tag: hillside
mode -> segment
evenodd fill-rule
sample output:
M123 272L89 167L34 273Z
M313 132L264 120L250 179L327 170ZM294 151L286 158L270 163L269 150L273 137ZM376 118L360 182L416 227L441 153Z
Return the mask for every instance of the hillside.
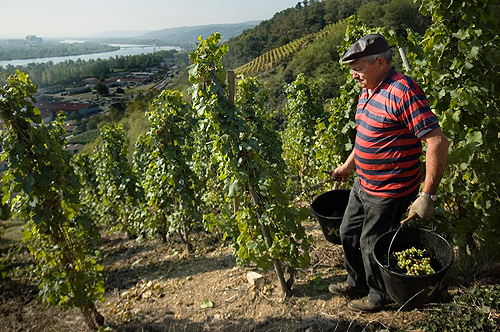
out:
M364 0L326 0L321 2L311 1L306 5L301 4L278 13L271 19L263 22L226 42L230 49L223 61L226 67L234 69L237 73L249 76L258 75L270 82L272 92L271 97L272 108L282 107L286 97L280 87L295 80L296 76L301 73L318 80L322 80L322 94L324 99L336 97L340 88L345 83L345 74L338 61L339 57L337 49L344 37L346 25L346 17L356 14L364 24L374 27L385 26L403 35L408 28L420 33L424 32L430 21L419 13L417 4L410 0L378 0L369 2ZM395 63L397 70L401 62L395 55Z
M240 34L244 31L257 25L261 21L250 21L248 22L233 24L216 24L210 25L190 26L170 28L148 32L141 35L140 38L147 39L157 39L164 43L170 43L174 44L183 43L193 43L197 42L200 35L205 38L218 31L222 36L223 40L227 40Z
M170 238L168 244L157 240L134 241L119 233L105 234L100 249L104 257L105 287L105 301L98 306L106 320L103 330L113 332L157 331L226 332L267 332L272 331L299 332L349 331L353 332L398 331L416 331L408 327L422 325L429 316L439 314L434 303L420 309L408 309L392 304L379 313L363 314L354 313L347 308L347 299L330 294L327 290L328 284L345 279L341 246L327 242L317 222L308 222L306 226L310 235L314 237L314 245L311 251L311 263L309 267L298 271L292 296L283 300L273 271L261 272L250 266L237 266L229 248L212 235L203 232L195 235L193 241L197 251L189 257L184 254L182 241L177 237ZM12 264L6 266L14 270L10 279L0 283L2 298L0 302L0 313L5 331L88 331L79 310L61 311L58 307L52 308L37 300L37 280L29 277L33 262L25 250L13 251ZM451 301L453 295L465 291L457 287L456 280L449 280L440 300L445 305ZM482 286L499 284L493 270L490 275L474 283ZM248 282L247 274L253 271L259 272L263 276L254 286ZM21 230L14 224L8 224L6 230L6 238ZM470 314L471 319L487 319L488 311ZM17 246L17 240L3 239L2 245L9 243L13 248ZM498 322L500 318L498 311L491 309L491 316ZM453 317L454 312L446 312L442 315ZM474 306L462 303L466 309Z
M299 2L294 8L290 8L275 14L271 19L263 21L255 27L244 32L228 41L229 51L224 61L226 66L236 68L267 52L292 42L309 34L318 32L327 26L340 21L354 14L358 15L362 22L370 26L385 26L403 35L408 28L422 34L430 23L429 18L422 16L418 10L419 4L409 0L325 0L323 1L309 1Z

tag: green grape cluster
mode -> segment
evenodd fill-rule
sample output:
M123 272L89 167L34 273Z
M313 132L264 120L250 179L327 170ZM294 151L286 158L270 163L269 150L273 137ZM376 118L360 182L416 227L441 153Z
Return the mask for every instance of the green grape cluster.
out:
M431 259L425 249L417 249L414 247L398 252L395 252L391 255L397 260L398 272L404 273L408 275L420 276L435 273L435 270L431 266Z

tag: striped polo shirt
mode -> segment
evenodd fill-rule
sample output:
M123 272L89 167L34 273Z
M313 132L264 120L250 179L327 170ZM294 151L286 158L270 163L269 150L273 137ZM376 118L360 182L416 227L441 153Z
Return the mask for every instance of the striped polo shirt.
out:
M374 90L373 94L369 97L367 88L362 90L358 103L356 114L356 123L357 133L355 143L355 160L361 188L365 191L375 196L392 198L405 196L418 188L421 180L420 159L422 148L420 138L427 133L439 127L438 119L430 109L429 104L424 94L413 79L398 72L393 69L387 78Z

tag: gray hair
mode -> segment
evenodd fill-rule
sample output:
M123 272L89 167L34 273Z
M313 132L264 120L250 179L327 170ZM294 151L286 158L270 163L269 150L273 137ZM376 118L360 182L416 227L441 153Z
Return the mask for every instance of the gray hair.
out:
M378 54L370 55L362 57L362 60L367 63L371 65L375 63L375 61L379 58L384 58L386 62L390 65L392 64L392 53L391 49L386 51Z

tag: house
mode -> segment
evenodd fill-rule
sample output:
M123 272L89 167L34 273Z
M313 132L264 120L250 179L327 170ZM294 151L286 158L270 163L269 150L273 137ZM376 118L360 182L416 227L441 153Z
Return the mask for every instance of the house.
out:
M68 94L71 95L79 94L91 92L91 88L88 86L80 86L82 87L78 87L72 88L68 90Z
M92 103L79 103L57 102L35 102L34 105L36 107L41 111L41 116L44 122L47 123L53 120L57 115L61 111L65 112L67 118L68 117L77 111L81 116L93 114L99 112L99 108L98 104Z
M65 87L61 85L55 85L57 86L53 86L41 88L38 89L38 92L42 94L54 94L58 93L63 92L65 91Z
M96 78L84 78L86 79L82 79L82 82L86 85L90 86L94 86L98 83L98 79Z
M83 150L84 145L82 144L69 144L63 149L69 152L71 154L77 154L82 148Z

